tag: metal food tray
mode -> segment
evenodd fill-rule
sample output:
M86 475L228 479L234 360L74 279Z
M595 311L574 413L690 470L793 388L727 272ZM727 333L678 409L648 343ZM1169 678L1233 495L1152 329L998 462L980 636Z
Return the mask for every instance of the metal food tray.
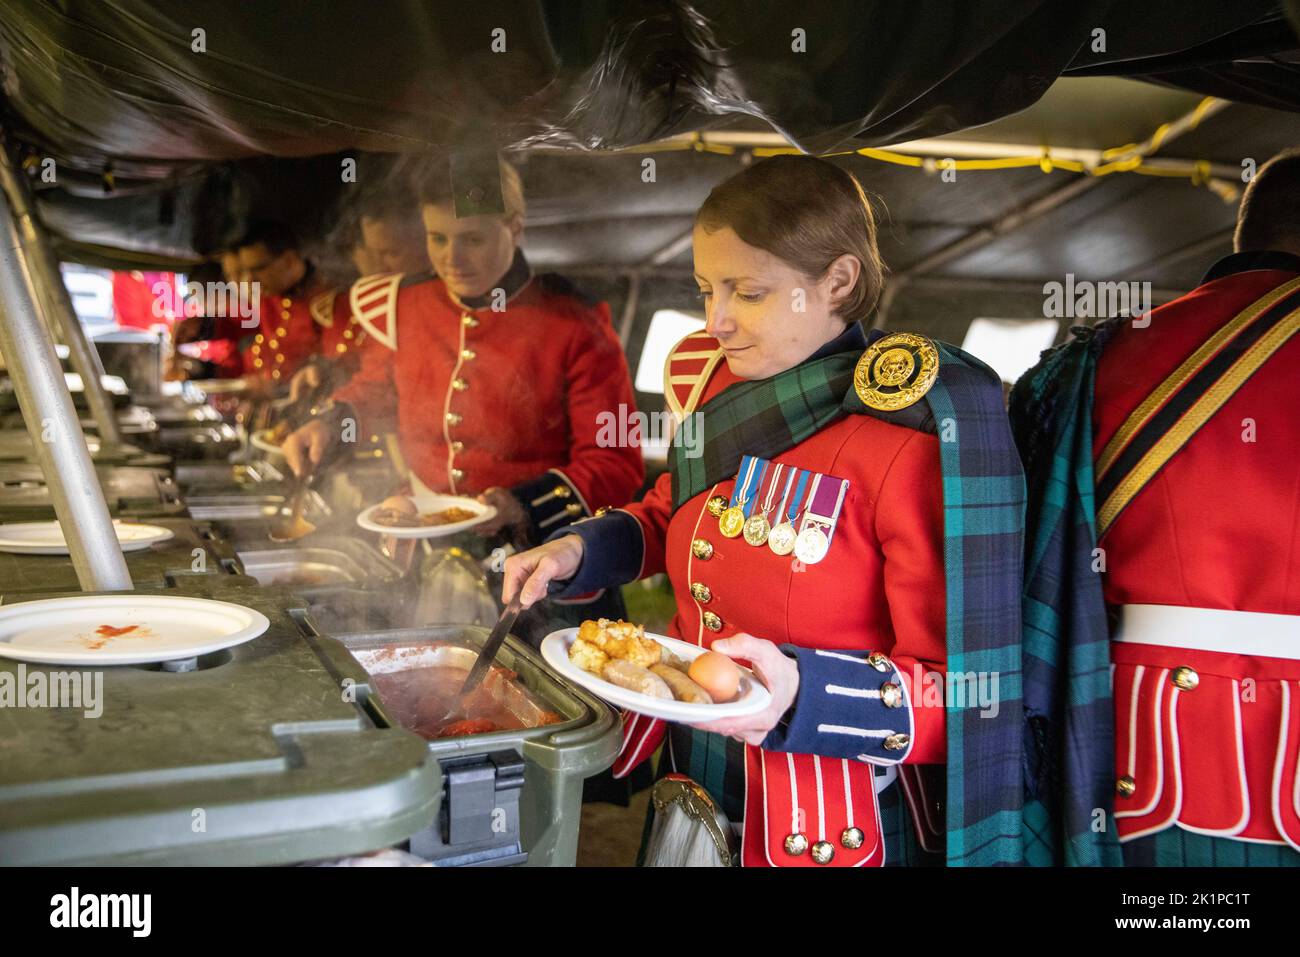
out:
M375 647L366 647L344 641L345 645L369 675L388 674L417 669L441 667L469 670L477 659L478 651L470 645L432 642L392 643ZM558 712L542 706L517 678L497 684L501 692L496 700L527 729L556 725L561 722L545 722L546 715Z
M395 671L456 662L458 667L470 667L489 631L486 627L468 625L440 625L357 634L333 635L369 674L373 666ZM529 693L531 706L559 713L561 722L517 730L504 730L462 737L430 740L429 745L432 750L454 752L469 747L488 747L483 742L558 731L579 720L589 720L592 710L609 712L608 706L552 671L516 637L509 635L495 662L516 673L518 683Z
M273 521L287 507L288 495L267 493L259 494L226 493L207 495L192 495L185 498L192 517L199 520L237 522ZM306 519L315 522L314 516L323 517L329 514L324 502L315 491L307 493L303 514Z
M398 567L376 550L362 542L351 539L332 537L311 537L310 544L260 545L238 549L237 555L245 573L255 578L263 585L283 585L308 596L315 590L332 586L396 581L401 575Z
M176 483L185 491L196 490L196 494L204 494L201 490L212 489L208 494L215 494L272 483L283 482L286 477L269 463L265 462L235 463L235 464L199 461L177 463L174 473Z
M170 475L163 469L97 464L95 469L108 509L115 516L154 517L183 514L185 506ZM13 462L0 462L0 509L9 521L55 518L52 492L39 466L33 463Z

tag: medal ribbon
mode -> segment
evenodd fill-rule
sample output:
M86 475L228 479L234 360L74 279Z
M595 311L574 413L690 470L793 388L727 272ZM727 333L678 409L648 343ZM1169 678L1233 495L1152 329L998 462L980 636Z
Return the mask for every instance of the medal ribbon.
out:
M761 511L761 515L765 517L770 514L775 503L776 494L782 472L785 470L785 466L780 464L774 464L770 471L772 476L764 497Z
M812 493L804 523L805 527L815 524L823 528L829 544L832 537L849 483L845 480L838 480L838 489L835 477L818 475Z
M766 472L768 464L767 460L755 457L751 461L751 475L746 477L746 492L747 498L737 503L741 508L746 519L750 517L758 503L759 495L762 484L762 480ZM757 474L754 473L757 466ZM753 481L751 486L751 476Z
M781 517L785 515L787 505L794 480L801 470L796 467L792 466L786 480L782 498L779 506L777 515L773 517L779 522Z
M733 507L738 506L743 506L748 499L748 492L756 465L759 460L755 457L750 455L745 455L742 459L737 476L738 480L734 486L729 505Z
M790 524L794 527L802 506L804 493L811 473L807 470L798 470L798 483L789 504L789 510L785 512ZM783 511L785 511L785 506L783 502Z

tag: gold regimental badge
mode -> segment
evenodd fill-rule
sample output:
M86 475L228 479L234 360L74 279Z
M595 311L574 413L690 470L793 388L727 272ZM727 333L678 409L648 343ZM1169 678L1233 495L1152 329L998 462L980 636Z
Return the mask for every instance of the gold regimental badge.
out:
M856 393L867 407L881 411L894 411L909 407L926 395L935 381L939 365L938 349L929 338L908 333L897 333L880 338L865 351L855 367L854 386Z

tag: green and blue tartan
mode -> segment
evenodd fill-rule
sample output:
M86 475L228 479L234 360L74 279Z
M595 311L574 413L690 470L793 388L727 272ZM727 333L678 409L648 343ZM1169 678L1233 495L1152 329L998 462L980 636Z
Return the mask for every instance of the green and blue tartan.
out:
M1194 833L1178 827L1171 827L1152 835L1126 842L1122 845L1124 865L1132 867L1300 867L1300 854L1288 845L1262 844Z
M1033 865L1117 866L1123 863L1114 826L1114 733L1108 628L1101 576L1093 567L1097 539L1094 496L1092 412L1097 361L1118 320L1109 320L1092 328L1076 327L1072 340L1045 353L1038 364L1018 381L1010 396L1012 424L1025 466L1029 496L1023 608L1024 696L1026 719L1026 863ZM1104 812L1101 830L1096 829L1099 809Z
M947 863L950 867L1022 864L1022 729L1020 619L1025 484L997 375L979 360L948 344L939 343L939 375L922 402L894 413L867 408L853 388L853 371L862 353L860 348L810 360L768 379L734 383L696 411L703 450L693 458L684 445L674 444L670 463L674 508L736 472L743 453L770 459L848 414L865 414L911 428L930 428L939 433L943 488L948 672L997 672L999 685L998 715L983 717L977 708L947 705ZM868 345L885 334L875 330L868 335Z

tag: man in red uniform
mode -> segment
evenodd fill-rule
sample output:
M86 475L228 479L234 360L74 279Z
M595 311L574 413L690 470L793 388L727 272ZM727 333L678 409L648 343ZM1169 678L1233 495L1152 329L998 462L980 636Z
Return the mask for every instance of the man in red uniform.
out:
M362 200L357 212L351 238L350 257L360 277L390 273L413 274L428 271L428 261L424 248L422 224L412 210L413 200L399 190ZM367 334L354 313L347 289L332 288L317 295L310 304L310 312L320 327L319 353L294 375L291 391L292 399L319 387L328 378L324 388L331 389L342 386L360 368L361 350L367 341Z
M373 418L396 416L401 447L416 486L454 494L480 494L499 510L496 521L479 529L487 534L507 527L520 539L532 541L603 506L620 505L630 499L644 479L640 449L633 444L611 447L598 441L600 416L636 408L626 361L610 322L607 304L584 300L565 280L553 275L534 276L518 247L525 206L518 174L504 162L500 167L505 213L456 218L447 166L430 177L420 200L429 260L437 274L385 274L361 279L348 292L351 311L374 344L365 348L360 371L326 403L321 416L292 434L282 448L295 471L316 460L349 419L359 435Z
M1232 254L1215 265L1198 288L1136 322L1124 322L1107 344L1098 364L1094 410L1099 543L1106 554L1105 599L1121 612L1112 647L1116 725L1116 821L1129 864L1300 864L1300 808L1296 766L1300 752L1300 392L1300 210L1300 151L1290 151L1262 167L1243 197Z
M270 389L287 382L318 347L318 331L310 311L310 302L323 288L312 264L302 255L296 235L284 224L267 221L254 224L232 250L233 256L223 254L223 268L235 268L238 297L226 297L220 316L209 316L193 324L185 322L177 334L177 344L192 341L238 340L242 343L243 373ZM249 315L230 314L250 305Z
M1214 265L1196 290L1144 316L1107 319L1052 350L1014 386L1011 408L1031 494L1025 590L1026 711L1037 752L1026 764L1036 820L1028 846L1033 863L1162 865L1300 865L1300 790L1297 786L1300 727L1300 421L1300 151L1291 151L1262 166L1241 203L1233 254ZM1114 826L1098 829L1096 811L1113 809Z

